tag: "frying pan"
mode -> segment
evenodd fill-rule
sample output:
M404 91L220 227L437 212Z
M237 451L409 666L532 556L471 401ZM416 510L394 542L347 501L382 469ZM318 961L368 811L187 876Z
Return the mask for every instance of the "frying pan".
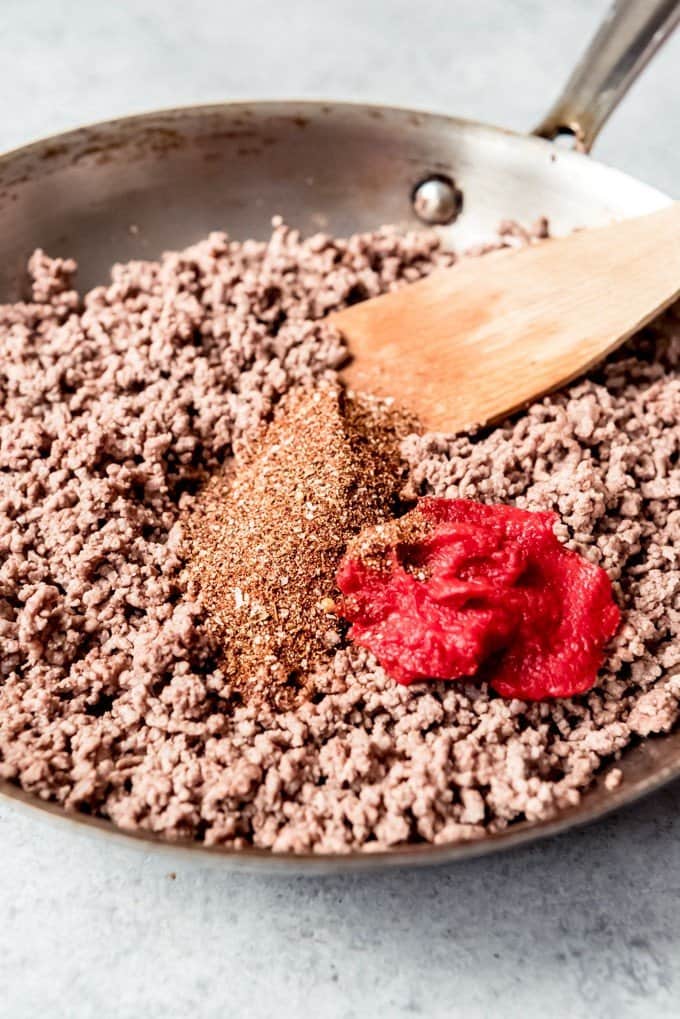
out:
M222 226L234 237L266 237L275 212L306 233L323 229L341 235L392 223L414 226L422 219L439 225L447 244L463 246L492 236L499 221L510 216L525 223L547 214L555 233L649 212L670 202L668 196L623 173L593 161L587 154L601 126L642 68L680 20L677 0L621 0L601 27L559 99L533 135L526 136L474 122L401 109L327 102L255 102L176 109L102 123L40 141L0 157L0 301L15 301L23 295L26 259L37 245L56 255L76 256L81 287L103 282L113 261L157 257L162 250L181 248ZM198 861L224 867L309 873L434 863L493 852L591 821L680 775L680 731L629 749L621 763L625 781L616 791L607 791L601 782L587 792L579 805L541 823L518 823L504 832L475 841L441 846L420 845L372 854L279 856L257 850L237 851L166 842L150 833L123 833L107 821L66 812L1 781L0 793L37 815L51 817L82 831L96 833L174 857L176 864ZM569 135L577 148L569 151L551 140Z

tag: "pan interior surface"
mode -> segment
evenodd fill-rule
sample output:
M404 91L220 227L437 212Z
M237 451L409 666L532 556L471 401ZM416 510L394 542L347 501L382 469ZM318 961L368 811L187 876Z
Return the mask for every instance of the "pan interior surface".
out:
M447 244L463 247L492 237L499 222L509 217L527 224L546 214L555 233L649 212L669 203L668 197L624 174L542 140L458 120L400 109L323 103L253 103L168 111L97 125L34 144L0 158L0 302L11 302L25 295L27 258L37 246L54 256L74 256L79 262L78 285L81 291L107 280L110 266L117 261L155 258L164 250L181 248L216 230L226 230L233 238L266 237L274 214L306 233L326 231L341 235L374 229L382 224L419 225L411 204L413 188L433 172L452 178L464 197L457 221L443 229ZM148 834L122 835L108 822L78 815L79 829L118 835L134 844L225 865L306 872L439 862L503 848L595 819L680 774L680 736L680 731L629 749L621 763L625 781L614 793L597 783L575 807L549 822L516 824L502 834L472 842L443 846L416 846L385 853L311 857L278 856L255 850L234 851L168 844ZM75 818L1 781L0 792L47 815Z
M491 237L501 219L511 217L526 223L547 214L556 233L651 211L669 202L664 195L630 177L540 139L433 115L388 108L314 103L256 103L168 111L101 124L43 141L0 158L0 300L11 300L20 295L26 258L38 245L54 256L73 255L81 265L78 280L81 290L105 281L113 261L156 257L161 251L181 248L220 228L237 238L267 236L274 213L306 233L328 230L339 236L387 224L419 224L410 205L413 188L426 176L434 172L451 176L463 195L463 210L454 224L444 229L452 244L465 245Z

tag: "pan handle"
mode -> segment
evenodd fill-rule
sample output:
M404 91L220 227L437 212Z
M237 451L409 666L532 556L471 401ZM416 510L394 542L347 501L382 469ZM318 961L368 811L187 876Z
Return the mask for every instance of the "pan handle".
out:
M577 149L588 152L604 123L657 50L670 35L680 20L680 2L676 0L616 0L613 6L566 85L562 93L533 134L552 140L559 135L573 135Z

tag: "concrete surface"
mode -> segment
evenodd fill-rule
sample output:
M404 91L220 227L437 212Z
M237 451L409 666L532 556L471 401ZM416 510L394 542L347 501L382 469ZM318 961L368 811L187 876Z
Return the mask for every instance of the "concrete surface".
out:
M197 868L168 875L168 864L140 853L75 837L19 815L7 804L0 805L0 1015L1 1019L247 1017L461 1017L465 1019L662 1017L680 1014L680 785L590 829L507 855L426 872L312 881L234 876ZM155 107L234 97L323 96L373 100L449 111L518 128L531 127L550 102L608 4L603 0L550 4L536 0L333 0L165 1L3 0L0 9L0 147L4 148L87 121ZM680 165L679 34L639 83L606 129L596 150L599 157L677 194Z

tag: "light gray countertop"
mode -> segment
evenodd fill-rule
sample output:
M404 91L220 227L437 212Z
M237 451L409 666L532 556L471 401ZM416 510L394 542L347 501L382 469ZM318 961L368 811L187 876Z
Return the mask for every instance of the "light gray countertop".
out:
M197 866L169 874L167 861L39 823L0 803L0 1015L3 1019L243 1017L311 1015L318 1017L408 1016L522 1019L550 1015L559 1019L653 1017L680 1014L680 784L589 829L497 857L431 871L309 880L233 875ZM606 0L573 0L565 5L534 0L289 0L221 0L117 0L3 0L0 12L0 147L5 148L82 123L157 107L241 97L335 97L432 108L521 129L530 127L544 113L607 6ZM677 195L680 166L678 73L680 34L667 47L616 113L597 146L597 156Z

